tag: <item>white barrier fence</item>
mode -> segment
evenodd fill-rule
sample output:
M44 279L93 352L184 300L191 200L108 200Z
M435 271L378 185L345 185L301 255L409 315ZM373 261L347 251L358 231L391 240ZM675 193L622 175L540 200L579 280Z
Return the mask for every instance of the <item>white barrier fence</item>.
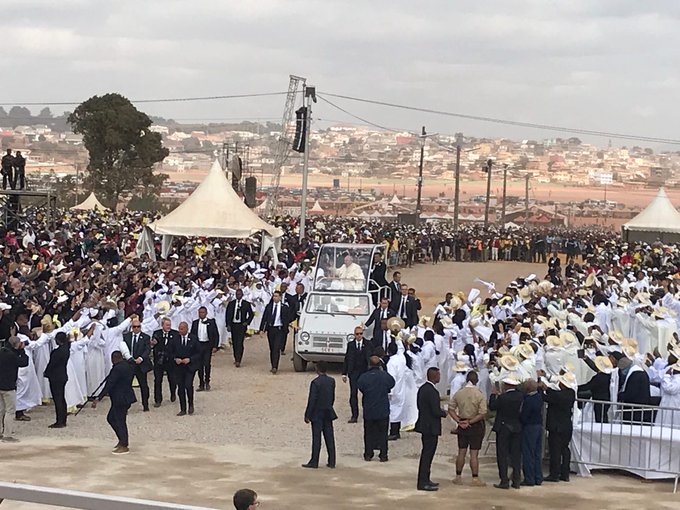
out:
M663 479L674 478L674 493L676 492L680 475L680 410L674 408L577 399L582 411L580 419L575 420L571 444L572 461L578 465L579 474L588 476L592 468L621 470L630 472L647 479Z
M4 482L0 482L0 504L4 500L88 510L215 510L205 507L192 506L107 495L53 488Z

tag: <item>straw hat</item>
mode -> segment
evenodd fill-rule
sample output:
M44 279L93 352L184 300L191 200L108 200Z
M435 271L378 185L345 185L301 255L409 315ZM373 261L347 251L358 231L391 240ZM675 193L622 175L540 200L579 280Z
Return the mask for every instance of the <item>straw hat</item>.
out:
M530 288L526 286L521 289L520 288L519 294L520 298L525 302L526 302L530 301L531 297L531 293Z
M607 336L617 344L620 345L623 343L624 338L622 333L618 331L614 330L610 330Z
M564 346L564 341L559 337L555 335L549 335L546 339L546 344L548 347L555 348L563 348Z
M584 285L587 287L592 287L596 281L596 276L594 272L590 272L592 273L589 273L585 281Z
M510 354L505 354L499 358L499 362L501 366L507 370L512 371L517 369L520 363L518 359L514 356Z
M171 307L170 303L168 301L164 300L158 302L155 307L157 312L162 315L168 313Z
M594 363L598 371L606 374L610 374L613 372L614 368L612 363L608 356L596 356L594 359Z
M465 362L461 360L458 360L453 367L453 371L461 373L466 373L469 369L469 368Z
M668 353L673 355L676 359L680 360L680 346L676 345L669 345L668 348Z
M639 347L637 340L636 340L632 338L624 338L622 342L623 347L624 346L630 346L634 348L637 351Z
M41 320L41 327L43 332L46 333L50 333L54 330L56 326L53 322L52 317L48 315L45 315Z
M576 377L572 372L568 371L558 376L558 382L563 385L569 388L575 388L577 385Z
M630 359L633 360L638 353L638 352L637 348L636 348L631 345L625 345L622 347L622 351L625 356Z
M578 339L574 333L572 331L568 330L564 330L562 331L561 331L559 336L561 341L562 341L565 346L569 346L575 343L578 343Z
M458 296L454 296L451 301L449 306L452 310L456 310L458 309L462 306L463 302Z
M511 373L506 374L501 381L502 383L514 386L516 386L520 384L520 382L515 373L509 372Z
M518 354L525 359L530 359L534 357L534 351L530 344L525 342L518 345L516 350L517 354Z
M429 316L422 316L420 319L419 324L420 326L425 327L431 327L432 323L432 318Z
M641 303L641 304L649 306L652 304L650 299L649 294L641 292L636 295L637 300Z

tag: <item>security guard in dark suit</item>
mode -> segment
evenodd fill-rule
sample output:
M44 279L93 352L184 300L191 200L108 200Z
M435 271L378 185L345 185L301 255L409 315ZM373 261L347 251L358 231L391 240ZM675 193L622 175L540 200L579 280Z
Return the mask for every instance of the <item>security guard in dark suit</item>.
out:
M147 373L153 369L151 358L151 344L149 335L141 332L141 321L136 316L131 323L131 327L132 331L124 334L123 339L127 346L131 356L130 363L132 364L134 376L137 380L140 388L143 410L149 412L149 388L147 378Z
M431 466L438 444L438 439L441 434L441 421L447 414L440 406L440 395L435 385L440 382L440 370L436 367L430 367L427 371L427 382L420 387L417 395L418 417L415 427L415 431L421 433L422 447L418 472L417 489L424 491L438 491L438 483L432 482L431 477Z
M333 407L335 396L335 380L326 374L328 365L323 361L318 361L316 367L318 376L311 382L308 400L304 418L305 423L311 423L312 429L312 453L310 461L301 466L307 468L318 468L322 433L328 454L327 468L335 468L336 462L336 454L334 437L333 422L337 417Z
M508 476L508 459L513 469L512 478L512 488L520 489L521 479L521 432L522 428L520 418L521 408L524 397L523 393L518 390L519 380L512 374L508 374L502 381L506 391L499 396L496 385L493 386L488 408L497 412L492 430L496 432L496 454L500 480L494 487L502 489L510 489L510 482Z

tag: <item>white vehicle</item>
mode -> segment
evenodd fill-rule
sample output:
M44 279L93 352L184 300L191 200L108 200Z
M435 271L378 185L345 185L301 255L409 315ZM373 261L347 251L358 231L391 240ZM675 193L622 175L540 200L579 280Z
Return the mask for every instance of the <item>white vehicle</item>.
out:
M308 363L317 361L342 362L346 351L347 342L353 339L353 331L356 326L367 321L375 307L373 303L373 296L381 295L389 297L389 288L380 286L371 279L373 261L376 254L382 254L383 245L333 244L323 244L319 251L313 278L313 286L306 300L305 307L301 314L294 343L294 367L297 372L305 371ZM368 339L373 335L367 329L364 336Z

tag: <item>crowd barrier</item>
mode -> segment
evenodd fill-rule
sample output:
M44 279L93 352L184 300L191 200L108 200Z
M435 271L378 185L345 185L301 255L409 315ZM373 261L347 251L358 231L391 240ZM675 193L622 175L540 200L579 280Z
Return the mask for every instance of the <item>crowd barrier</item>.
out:
M666 407L577 399L578 407L582 409L580 416L575 417L571 444L572 462L576 464L578 473L583 476L589 476L591 468L624 470L647 479L663 479L674 478L673 492L677 492L678 480L680 476L680 409Z

